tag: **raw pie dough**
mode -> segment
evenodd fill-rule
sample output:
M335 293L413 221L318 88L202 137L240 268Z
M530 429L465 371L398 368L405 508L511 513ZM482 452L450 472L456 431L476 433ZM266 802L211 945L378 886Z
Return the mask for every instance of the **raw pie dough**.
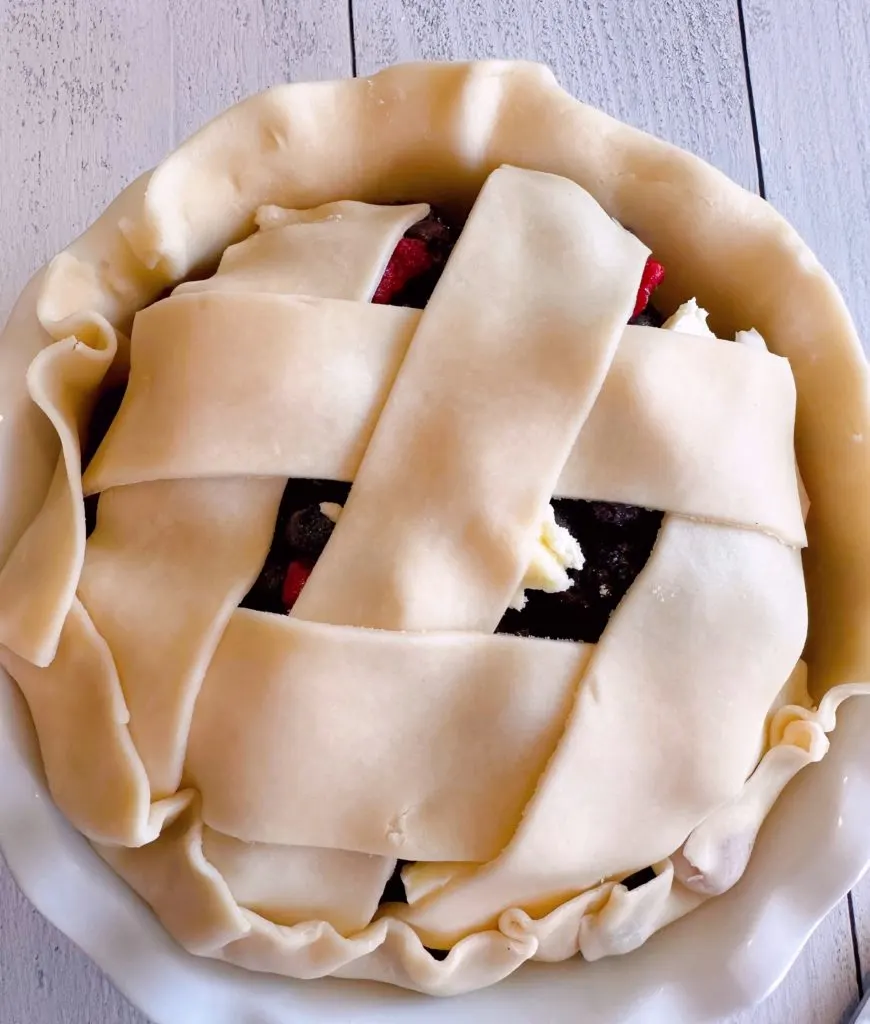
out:
M765 813L797 770L824 755L838 704L870 679L870 564L867 367L838 291L791 228L765 204L698 160L571 100L543 67L519 63L399 66L365 80L278 87L228 110L131 187L25 291L2 339L15 368L2 379L3 459L28 459L37 481L3 496L0 658L28 699L54 800L189 950L264 972L377 979L446 996L500 980L526 960L625 953L741 876ZM667 512L653 554L595 646L492 634L523 578L552 495L645 505ZM263 564L288 476L354 481L330 542L289 617L237 609ZM369 304L402 232L428 212L421 198L471 214L425 311ZM669 268L665 302L698 294L720 337L753 325L771 348L652 328L626 327L649 246ZM130 377L121 411L82 480L81 444L100 387ZM417 862L403 871L409 904L377 905L398 858ZM82 495L101 493L97 528L86 543ZM794 445L812 505L805 531ZM652 864L655 878L630 890L620 880ZM442 962L423 947L451 950Z

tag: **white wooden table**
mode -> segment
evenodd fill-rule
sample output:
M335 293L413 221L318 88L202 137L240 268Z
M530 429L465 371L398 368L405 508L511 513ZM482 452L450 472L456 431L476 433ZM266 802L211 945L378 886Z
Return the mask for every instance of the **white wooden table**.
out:
M248 93L280 81L365 74L398 59L500 56L535 58L549 63L563 84L580 98L702 155L749 189L759 190L794 222L841 284L865 340L870 331L870 0L312 0L0 0L0 321L30 273L89 223L119 189L209 117ZM72 944L29 908L0 860L0 1024L144 1024L144 1020ZM862 974L870 968L870 881L832 911L773 998L731 1024L837 1024L862 992Z

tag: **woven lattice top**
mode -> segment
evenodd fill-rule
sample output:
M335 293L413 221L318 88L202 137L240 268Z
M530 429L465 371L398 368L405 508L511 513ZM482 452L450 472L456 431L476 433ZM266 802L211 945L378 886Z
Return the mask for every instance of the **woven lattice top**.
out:
M794 445L796 389L789 361L762 348L627 323L652 238L630 217L632 202L612 190L606 119L564 97L532 66L398 68L366 83L281 88L235 108L182 147L49 267L36 309L53 340L29 366L28 390L60 438L60 458L45 501L0 574L1 659L21 685L33 714L54 799L191 950L302 978L330 973L388 979L432 992L459 992L495 981L526 959L621 953L740 877L764 813L797 768L823 755L838 695L813 712L802 657L809 619L801 553L806 537ZM522 582L553 496L630 503L666 513L650 559L594 645L493 633ZM264 563L288 478L340 480L354 485L328 544L288 617L238 608ZM423 197L471 211L425 311L370 304L397 240L429 211ZM301 145L315 112L334 108L366 156L327 165ZM624 145L714 194L744 196L692 161L624 129ZM99 389L129 377L122 408L82 478L81 443ZM412 106L444 146L408 159L394 118ZM398 858L416 863L404 873L408 904L377 905ZM580 149L549 157L554 118ZM100 493L97 528L86 540L82 496ZM703 284L713 281L697 231L691 235ZM619 881L652 864L651 879L632 891ZM475 96L501 100L479 124ZM454 949L440 964L424 948Z

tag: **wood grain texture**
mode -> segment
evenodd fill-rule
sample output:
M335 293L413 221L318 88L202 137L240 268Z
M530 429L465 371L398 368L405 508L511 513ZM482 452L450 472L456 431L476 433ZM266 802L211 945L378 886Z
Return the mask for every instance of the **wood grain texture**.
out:
M746 39L767 198L797 227L842 288L867 348L870 343L870 231L867 226L870 206L870 3L864 0L791 0L787 5L773 0L744 0Z
M534 59L548 63L565 89L619 118L685 147L715 164L746 187L756 189L757 179L750 115L735 0L667 0L583 0L438 0L353 0L357 63L361 75L398 60L502 57Z
M280 82L347 77L351 72L351 40L348 9L343 0L307 0L297 3L280 0L168 0L166 33L172 53L175 142L179 142L213 116L244 97Z
M748 61L753 90L765 189L768 199L795 225L837 281L849 305L866 349L870 353L870 232L866 221L870 202L870 5L864 0L826 0L823 10L812 0L795 0L787 6L772 0L743 0ZM870 976L870 877L866 877L853 893L860 975Z
M351 72L349 19L346 6L333 0L307 0L299 5L267 0L125 0L124 5L105 0L0 0L0 93L3 115L0 143L0 214L4 243L0 266L0 320L4 318L27 278L93 220L120 189L208 119L241 97L286 80L343 77Z
M0 101L2 105L2 136L0 140L0 221L4 240L0 256L0 316L3 320L13 300L32 272L79 233L127 182L159 158L170 144L170 107L168 90L154 86L167 78L164 37L150 17L153 0L131 0L122 7L74 2L34 3L27 0L0 0Z
M43 918L22 896L0 857L0 1021L4 1024L147 1024L146 1018L127 1001L79 949Z
M0 319L30 272L80 231L122 186L228 103L277 81L345 75L351 68L350 37L345 0L128 0L122 5L106 0L0 0L0 225ZM637 0L353 0L359 73L399 59L489 56L545 59L568 90L616 115L702 155L748 187L756 188L757 175L735 0ZM783 0L746 1L752 68L771 45L778 54L778 71L753 76L769 192L835 271L857 310L866 287L867 251L852 201L867 204L867 89L861 92L860 54L867 66L867 20L856 43L863 0L827 0L837 11L838 44L827 29L811 42L800 17L790 24ZM0 860L0 1024L144 1024L145 1019L120 996L85 957L23 901ZM733 1024L835 1024L856 992L846 906L842 903L821 927L778 992L763 1007L734 1019ZM849 195L835 219L848 244L832 230L827 206L837 194ZM846 193L832 174L838 155L849 163ZM829 71L848 55L852 62L845 85ZM825 123L820 141L817 119L808 116L815 102ZM864 941L870 954L870 915L862 916ZM823 188L814 176L818 165L831 168ZM801 79L803 101L796 100L791 75ZM863 280L849 269L863 258ZM812 0L796 0L808 11Z

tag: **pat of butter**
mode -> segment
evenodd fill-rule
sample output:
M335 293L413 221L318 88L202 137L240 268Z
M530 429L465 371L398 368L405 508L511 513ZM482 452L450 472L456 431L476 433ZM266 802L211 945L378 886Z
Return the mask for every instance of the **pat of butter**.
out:
M563 592L571 587L573 582L567 571L569 569L581 569L585 561L580 545L567 529L557 524L553 507L548 504L532 556L521 583L510 604L513 609L522 610L526 602L525 591L530 589L553 593Z
M707 324L708 312L697 304L697 300L693 297L679 307L663 324L663 329L697 336L716 337Z
M698 305L697 300L693 297L679 307L662 325L663 329L697 336L710 337L716 337L707 323L708 311ZM763 337L754 327L747 330L737 331L734 341L760 351L767 351L767 346Z

